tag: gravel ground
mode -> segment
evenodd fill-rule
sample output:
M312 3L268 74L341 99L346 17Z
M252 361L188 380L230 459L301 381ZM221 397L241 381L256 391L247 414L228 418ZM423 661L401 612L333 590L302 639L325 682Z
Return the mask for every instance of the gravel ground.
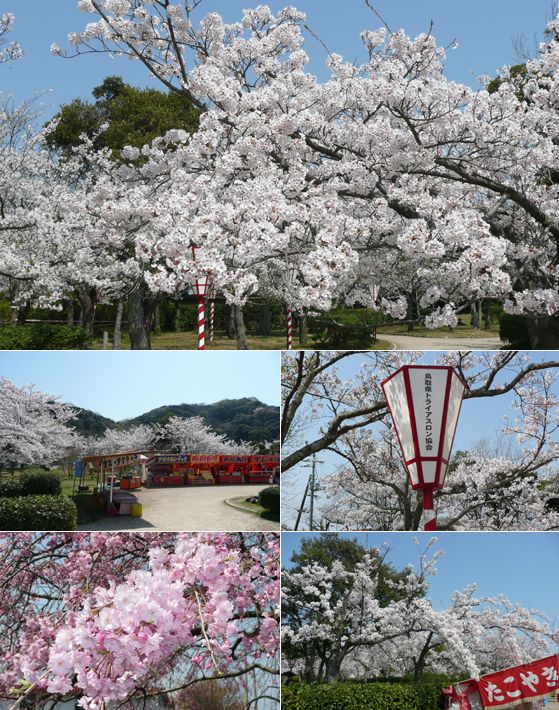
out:
M498 337L488 338L462 338L442 337L432 338L398 335L388 335L383 333L378 335L380 338L387 341L397 350L460 350L464 351L475 350L499 350L504 344Z
M159 530L174 531L245 531L280 530L279 522L266 520L248 512L229 506L225 503L226 499L242 496L248 497L256 495L265 486L258 485L215 486L143 489L137 495L143 507L143 514L140 519L129 516L103 517L93 523L79 526L79 530L128 530L151 531Z

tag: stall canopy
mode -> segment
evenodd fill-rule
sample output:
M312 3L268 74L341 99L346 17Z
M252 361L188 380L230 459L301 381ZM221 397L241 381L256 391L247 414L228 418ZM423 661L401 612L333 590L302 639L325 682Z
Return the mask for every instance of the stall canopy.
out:
M548 657L482 676L477 680L473 679L461 682L444 689L443 694L447 697L446 709L451 710L486 710L496 708L501 709L517 707L538 700L557 693L559 672L559 653Z

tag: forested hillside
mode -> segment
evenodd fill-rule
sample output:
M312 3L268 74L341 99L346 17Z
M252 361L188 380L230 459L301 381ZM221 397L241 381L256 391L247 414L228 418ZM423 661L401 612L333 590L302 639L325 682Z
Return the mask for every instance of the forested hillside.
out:
M276 440L279 436L279 407L270 406L260 402L256 397L238 399L227 399L211 404L188 404L166 405L152 410L134 418L118 422L86 409L76 408L76 419L71 423L74 429L83 435L101 435L108 428L124 429L141 424L164 424L173 416L184 418L200 416L217 432L237 441L244 441L256 443Z

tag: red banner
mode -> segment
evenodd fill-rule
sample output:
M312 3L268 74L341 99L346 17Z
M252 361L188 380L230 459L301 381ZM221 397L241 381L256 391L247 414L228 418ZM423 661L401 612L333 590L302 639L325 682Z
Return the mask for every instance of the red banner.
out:
M557 691L558 687L559 665L559 656L555 655L543 659L480 677L479 688L482 703L484 708L509 708L528 700L538 699Z
M219 455L212 455L190 454L190 464L201 464L205 463L210 464L215 464L219 463L220 457Z

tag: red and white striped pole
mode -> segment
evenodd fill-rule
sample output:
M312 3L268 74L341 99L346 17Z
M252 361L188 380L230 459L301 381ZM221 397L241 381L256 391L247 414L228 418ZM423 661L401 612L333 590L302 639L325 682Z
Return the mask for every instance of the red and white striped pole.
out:
M198 350L205 350L205 318L204 297L199 295L198 298Z
M437 531L437 524L436 513L434 507L433 492L434 494L433 488L423 488L423 531Z
M289 306L287 309L287 350L292 350L293 334L293 323L292 310Z
M213 342L214 336L215 309L215 301L212 296L210 303L210 320L209 343Z

